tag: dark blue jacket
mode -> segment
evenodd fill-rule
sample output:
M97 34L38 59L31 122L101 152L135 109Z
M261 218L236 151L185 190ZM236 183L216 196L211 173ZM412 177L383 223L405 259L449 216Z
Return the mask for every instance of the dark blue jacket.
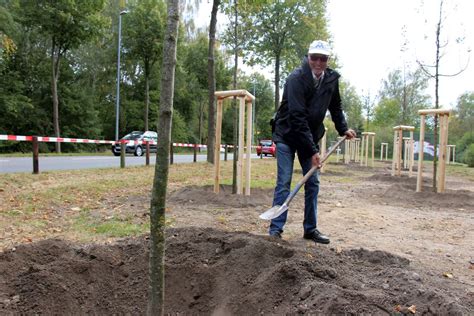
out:
M327 110L329 110L337 131L342 136L348 129L342 107L339 89L339 73L327 67L323 80L317 90L314 86L314 81L307 57L305 57L301 66L293 71L287 79L285 84L281 103L275 119L275 128L273 134L273 139L276 143L282 142L297 150L298 154L301 158L307 158L319 152L318 142L321 139L325 132L323 121L326 115Z

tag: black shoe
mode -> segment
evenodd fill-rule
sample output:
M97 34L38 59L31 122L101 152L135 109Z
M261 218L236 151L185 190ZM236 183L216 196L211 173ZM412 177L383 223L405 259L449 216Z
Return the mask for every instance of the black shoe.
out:
M322 234L316 229L316 230L311 233L308 234L304 234L303 238L306 239L314 241L316 243L328 244L330 243L330 239L326 236Z
M271 235L270 236L280 239L282 239L282 236L280 232L273 232L269 234Z

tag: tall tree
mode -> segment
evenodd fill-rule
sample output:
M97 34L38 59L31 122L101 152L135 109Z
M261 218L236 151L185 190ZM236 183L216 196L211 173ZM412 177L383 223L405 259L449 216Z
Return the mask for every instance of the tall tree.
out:
M158 131L159 137L158 139L155 172L152 194L150 213L150 218L151 222L150 229L150 285L148 315L164 315L164 276L165 240L165 219L166 195L168 182L170 146L171 140L171 126L173 113L174 84L176 61L176 53L178 34L178 28L180 15L179 10L179 0L167 0L167 25L164 40L162 73L161 80L161 89Z
M326 40L329 36L325 21L326 0L291 0L285 1L261 0L247 3L242 14L243 18L246 37L244 53L250 64L273 65L274 73L275 101L275 111L278 107L280 99L280 75L282 68L287 72L297 64L306 52L310 42L318 38Z
M216 88L215 69L215 53L216 35L217 15L219 7L221 0L213 0L213 5L211 13L211 17L209 29L209 37L208 60L208 129L207 152L207 161L210 163L214 163L214 156L215 134L215 122L216 118L215 107L215 92Z
M58 85L60 60L69 50L77 47L98 34L102 27L102 23L99 13L102 9L104 5L104 0L90 1L71 0L67 1L54 1L40 0L32 2L27 0L20 0L20 4L24 14L25 23L40 30L39 31L49 38L50 42L51 76L51 91L53 107L53 124L56 137L60 137L59 110ZM56 145L56 151L60 153L61 149L59 141Z
M449 74L440 72L441 60L445 55L444 49L448 48L449 41L445 40L441 37L446 17L443 8L444 0L440 0L439 5L439 13L435 33L435 51L436 51L434 64L427 64L420 61L417 61L421 68L426 74L429 77L435 79L435 109L439 109L439 81L440 77L453 77L458 75L467 69L467 65L458 71ZM433 191L437 193L437 156L435 153L433 161ZM436 151L438 139L438 117L435 115L434 124L434 140L433 140L435 151ZM461 36L457 40L458 43L463 41Z
M145 86L144 127L144 131L149 130L150 87L150 78L154 64L159 59L163 49L162 47L164 27L165 11L165 5L162 0L141 0L133 3L129 3L130 7L130 12L127 18L127 26L124 33L124 44L128 49L128 54L134 59L140 58L141 62L140 73L144 75Z

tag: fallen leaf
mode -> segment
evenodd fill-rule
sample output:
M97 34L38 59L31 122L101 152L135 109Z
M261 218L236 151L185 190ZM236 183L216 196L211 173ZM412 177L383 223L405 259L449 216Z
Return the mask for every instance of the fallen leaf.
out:
M342 248L340 246L336 246L336 253L338 253L338 254L342 252Z
M408 311L412 313L413 314L417 313L416 312L416 307L417 306L413 305L409 307L408 306Z
M448 278L453 278L453 274L448 272L444 272L446 273L443 273L443 277L444 276Z
M402 309L401 305L398 305L394 307L394 310L398 312L400 312Z

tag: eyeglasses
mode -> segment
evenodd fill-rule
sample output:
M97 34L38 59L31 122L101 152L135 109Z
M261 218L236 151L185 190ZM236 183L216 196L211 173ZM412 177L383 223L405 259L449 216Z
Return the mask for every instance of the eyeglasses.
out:
M327 62L329 58L329 56L323 55L314 54L310 54L309 57L309 58L311 61L315 61L320 60L322 62Z

